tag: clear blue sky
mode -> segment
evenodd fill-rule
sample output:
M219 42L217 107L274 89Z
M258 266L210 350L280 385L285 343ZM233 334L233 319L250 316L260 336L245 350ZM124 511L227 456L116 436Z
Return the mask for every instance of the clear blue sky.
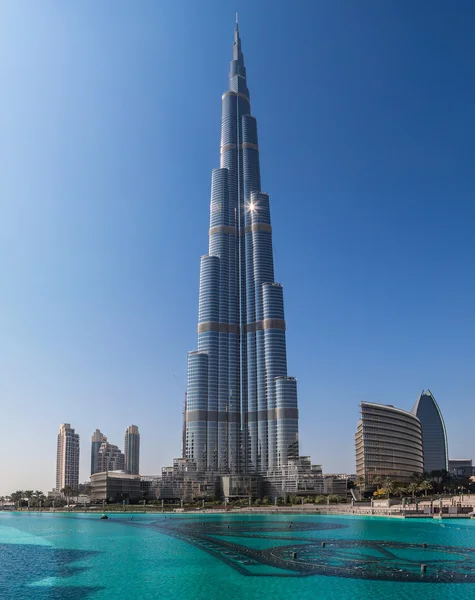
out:
M235 13L238 9L253 110L259 125L263 189L271 195L276 277L285 287L289 371L299 382L301 450L327 471L354 471L353 439L360 400L388 403L410 410L422 388L431 388L446 419L451 457L475 457L474 415L475 103L475 6L474 2L339 0L286 2L238 0L129 3L124 1L80 2L10 0L2 3L0 26L0 356L1 437L0 494L27 488L49 489L54 486L57 432L60 422L70 422L81 435L81 480L88 478L90 437L97 426L121 447L126 425L139 424L142 436L142 473L155 475L180 452L186 352L195 348L200 254L206 253L211 169L219 165L221 93L226 89Z

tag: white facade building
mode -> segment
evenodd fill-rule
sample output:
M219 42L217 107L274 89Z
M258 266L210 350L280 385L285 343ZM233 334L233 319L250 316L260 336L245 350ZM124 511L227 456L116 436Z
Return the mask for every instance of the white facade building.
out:
M56 487L58 491L68 487L76 489L79 484L79 465L80 437L70 425L68 422L60 425L58 436L57 447Z

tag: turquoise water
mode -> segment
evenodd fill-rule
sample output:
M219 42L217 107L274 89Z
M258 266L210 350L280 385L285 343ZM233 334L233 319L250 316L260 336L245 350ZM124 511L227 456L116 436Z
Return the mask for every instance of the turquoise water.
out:
M98 515L0 513L0 598L11 600L29 599L102 600L163 598L209 600L221 598L232 600L271 598L275 600L294 598L302 599L357 600L373 597L434 600L475 599L475 520L400 520L375 517L263 515L244 516L214 515L189 516L133 515L112 515L111 520L101 521ZM426 575L421 575L420 563L428 564Z

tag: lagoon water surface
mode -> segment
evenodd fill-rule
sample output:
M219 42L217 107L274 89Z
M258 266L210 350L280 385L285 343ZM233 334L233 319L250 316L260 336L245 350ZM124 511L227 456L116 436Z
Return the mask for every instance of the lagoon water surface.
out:
M375 517L274 515L111 515L110 520L100 520L99 515L77 514L0 513L0 598L9 600L30 599L100 600L165 598L202 600L270 598L274 600L294 598L356 600L374 597L434 600L446 599L475 600L475 520L404 520ZM421 564L426 565L425 573L421 573Z

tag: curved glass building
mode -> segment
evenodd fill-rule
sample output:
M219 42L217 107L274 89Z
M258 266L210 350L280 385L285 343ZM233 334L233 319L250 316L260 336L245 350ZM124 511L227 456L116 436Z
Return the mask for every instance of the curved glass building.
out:
M201 257L197 351L189 352L184 437L184 457L195 462L198 471L220 474L266 474L285 467L288 460L298 458L298 416L296 379L287 376L286 331L282 286L274 281L274 273L269 196L261 190L257 121L251 114L250 96L238 27L236 23L228 90L222 95L222 114L220 166L212 172L208 255Z
M355 436L356 454L356 475L365 479L365 489L377 487L374 482L376 478L389 478L396 483L407 483L411 481L412 474L423 474L423 464L422 429L420 421L414 414L392 406L365 402L361 402L361 417L358 423Z
M422 428L424 459L424 471L430 473L431 471L448 470L448 450L447 437L445 425L441 412L437 403L430 390L422 391L411 412L418 417L421 423Z

